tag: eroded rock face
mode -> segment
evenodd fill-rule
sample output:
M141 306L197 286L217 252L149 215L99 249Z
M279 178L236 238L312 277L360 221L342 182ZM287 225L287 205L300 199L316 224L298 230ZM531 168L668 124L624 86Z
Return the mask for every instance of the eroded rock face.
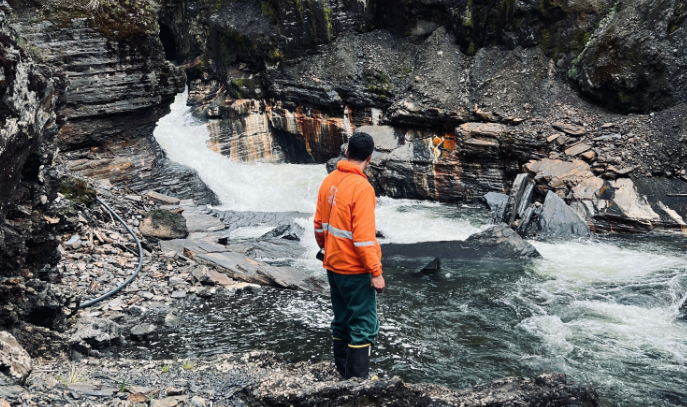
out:
M640 0L619 4L613 9L570 69L569 76L582 91L606 106L627 112L646 112L663 109L687 101L687 86L685 82L687 75L687 5L681 0Z
M23 384L26 378L32 369L31 360L30 356L21 346L14 337L9 332L0 331L0 379L3 378L11 383Z
M56 200L61 177L53 164L56 152L54 139L59 127L54 110L64 83L56 72L32 59L33 50L25 44L20 46L16 32L8 26L8 15L11 11L3 1L0 5L0 122L0 327L9 330L31 354L59 349L41 342L45 338L60 336L49 329L64 330L68 318L76 308L75 295L68 289L61 289L51 283L59 281L60 276L56 268L60 255L57 249L62 228L54 223L60 216Z
M85 3L48 1L41 5L18 5L14 12L12 24L27 44L47 64L51 65L65 76L67 84L66 89L60 96L57 108L58 117L68 122L59 129L57 141L61 150L66 151L70 169L78 174L108 181L116 185L125 185L138 191L163 188L159 192L170 193L204 203L219 204L217 198L200 180L194 171L168 161L152 136L152 132L158 119L166 114L174 96L184 89L184 76L180 69L166 60L160 39L156 12L147 2L137 1L101 4L102 10L89 10ZM170 186L170 176L183 180L180 184ZM40 12L41 18L34 18Z

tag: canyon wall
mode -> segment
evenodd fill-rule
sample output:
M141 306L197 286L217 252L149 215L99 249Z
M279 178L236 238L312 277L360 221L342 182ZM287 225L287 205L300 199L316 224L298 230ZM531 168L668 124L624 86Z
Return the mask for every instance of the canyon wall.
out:
M52 66L66 78L66 89L60 96L57 107L57 115L66 123L58 130L57 143L67 161L67 167L77 174L102 180L137 191L153 189L169 194L193 199L200 203L218 203L216 196L206 187L193 170L170 162L152 136L156 121L167 113L175 95L185 89L185 79L183 71L166 59L157 21L158 4L150 1L67 2L58 0L46 0L27 3L17 2L14 6L12 24L21 39L43 63Z
M11 10L6 2L0 2L0 244L0 327L13 333L31 353L58 352L60 345L45 340L54 336L53 330L60 331L66 329L67 319L75 310L76 300L74 292L53 284L61 279L56 266L60 258L58 248L62 226L54 224L61 215L57 204L60 175L54 163L57 152L55 140L60 124L55 111L59 96L65 85L64 79L49 66L36 63L32 57L32 53L9 26L8 17Z
M479 199L487 191L508 193L513 180L531 160L583 160L600 180L630 179L638 194L662 214L645 230L672 228L681 231L687 205L669 196L686 192L687 114L685 34L687 13L682 2L675 0L592 1L586 0L432 2L410 1L249 1L243 2L165 0L159 22L176 48L176 58L186 64L191 93L189 102L198 116L210 122L210 148L237 161L296 162L323 162L338 157L348 137L361 126L383 135L392 145L379 149L368 175L379 194L402 198L430 199L450 202ZM606 216L602 222L580 210L581 215L600 231L637 230L630 215ZM556 191L570 203L575 199L572 186ZM667 213L659 206L669 202ZM536 191L542 200L547 191Z

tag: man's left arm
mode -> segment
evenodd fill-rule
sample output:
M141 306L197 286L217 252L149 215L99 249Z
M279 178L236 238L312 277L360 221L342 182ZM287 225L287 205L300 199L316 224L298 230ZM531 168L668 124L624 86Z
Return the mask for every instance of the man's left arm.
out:
M374 190L371 186L367 186L358 190L354 200L354 204L352 208L352 234L354 247L359 257L367 272L378 278L382 273L381 254L381 249L376 238L375 215L374 211L376 200Z

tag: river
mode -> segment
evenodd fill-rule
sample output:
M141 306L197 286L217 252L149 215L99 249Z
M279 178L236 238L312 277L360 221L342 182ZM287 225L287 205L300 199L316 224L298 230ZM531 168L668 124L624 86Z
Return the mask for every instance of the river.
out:
M687 406L687 318L678 310L687 293L687 243L684 239L642 236L598 238L593 240L532 242L544 258L528 262L483 259L443 261L441 272L430 277L417 272L429 258L383 258L388 290L379 297L381 332L371 361L374 372L382 376L398 375L411 382L435 382L459 389L510 375L533 376L553 371L567 373L569 380L593 385L607 406ZM266 289L258 293L246 292L186 303L186 323L175 333L139 348L153 357L205 355L252 349L271 349L293 360L322 360L330 358L329 309L327 299L311 294ZM317 189L326 172L324 165L250 164L233 163L206 148L207 127L193 120L185 104L186 94L179 94L169 115L161 119L154 134L171 159L194 168L224 204L220 208L233 210L314 212ZM488 225L488 211L477 207L381 198L376 209L377 227L385 236L381 243L401 243L462 240ZM287 262L323 278L325 273L313 258L316 248L309 219L297 220L307 229L303 243L309 251L302 257ZM257 236L265 229L234 231L236 239Z

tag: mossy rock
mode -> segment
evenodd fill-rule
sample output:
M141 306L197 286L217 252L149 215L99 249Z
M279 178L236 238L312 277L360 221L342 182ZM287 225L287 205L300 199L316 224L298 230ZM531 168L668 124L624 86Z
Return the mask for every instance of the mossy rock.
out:
M180 213L176 213L163 209L151 211L145 216L140 225L139 229L142 235L150 237L154 237L165 240L186 238L189 233L187 227L185 218Z
M61 181L59 192L64 195L68 199L73 202L79 202L90 206L96 199L97 195L97 191L89 185L86 181L74 177L70 178L66 178Z

